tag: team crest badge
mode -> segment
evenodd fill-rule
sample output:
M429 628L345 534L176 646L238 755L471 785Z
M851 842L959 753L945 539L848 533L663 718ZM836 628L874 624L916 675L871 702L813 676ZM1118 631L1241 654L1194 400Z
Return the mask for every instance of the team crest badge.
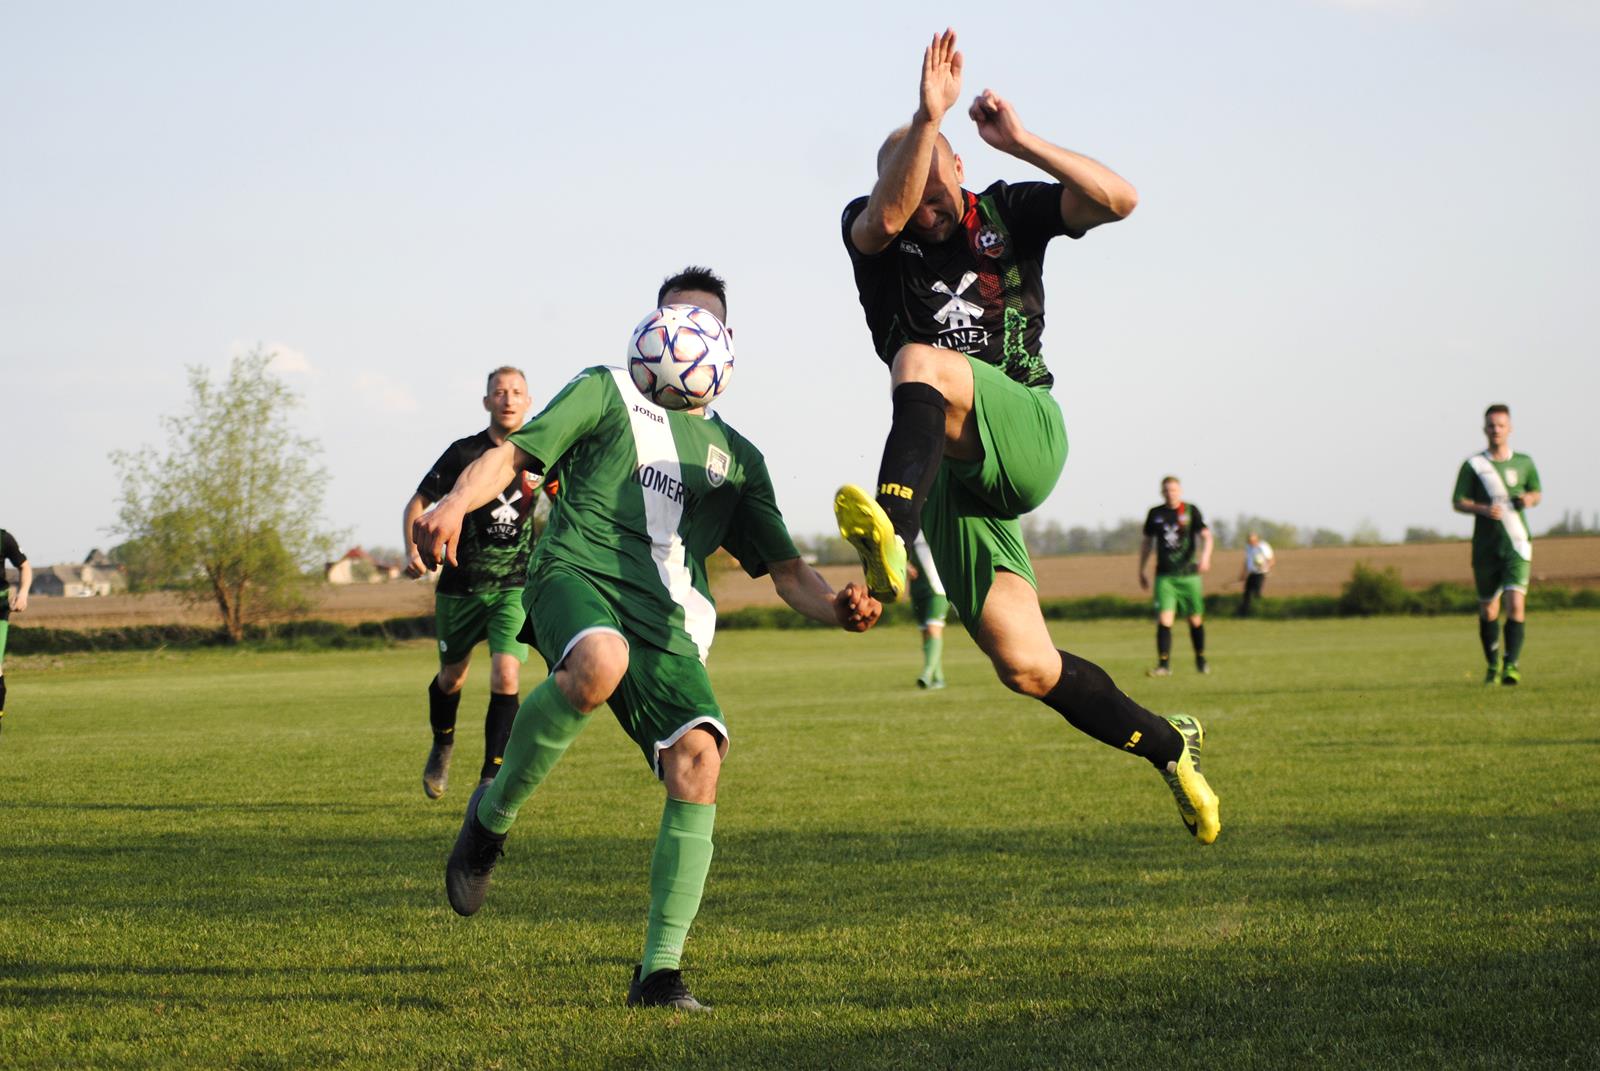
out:
M993 227L985 224L977 233L975 239L975 245L978 252L991 258L999 258L1005 253L1006 247L1005 241L1001 234Z
M720 487L726 480L731 459L727 453L713 445L708 447L708 453L706 463L706 474L709 484L714 488Z
M1508 469L1504 475L1504 482L1511 487L1515 487L1519 481L1519 473L1514 469Z

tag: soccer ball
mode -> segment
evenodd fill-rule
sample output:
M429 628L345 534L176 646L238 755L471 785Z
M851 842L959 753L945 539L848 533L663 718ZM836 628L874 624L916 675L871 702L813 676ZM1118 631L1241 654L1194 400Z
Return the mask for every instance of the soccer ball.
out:
M637 389L654 403L668 410L685 410L706 406L723 392L731 379L734 357L731 333L712 312L698 306L679 304L656 309L633 329L627 355L630 376Z

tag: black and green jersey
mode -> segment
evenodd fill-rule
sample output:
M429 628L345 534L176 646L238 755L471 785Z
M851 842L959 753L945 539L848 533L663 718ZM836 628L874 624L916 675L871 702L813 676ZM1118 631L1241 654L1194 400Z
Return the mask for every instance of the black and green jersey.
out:
M850 238L850 228L869 200L861 196L846 206L842 220L844 242L851 258L859 296L878 356L887 363L909 341L960 351L1001 369L1009 378L1027 387L1049 386L1054 380L1043 360L1040 345L1044 322L1043 261L1048 240L1068 232L1061 217L1062 185L1042 182L995 183L979 194L962 189L964 213L960 226L943 242L933 244L904 231L882 252L870 256L859 253Z
M528 581L536 586L542 569L560 567L576 570L606 597L630 634L662 650L705 658L715 631L715 611L704 560L721 546L729 550L751 576L765 575L768 563L799 557L777 505L762 453L716 415L670 412L649 402L634 387L625 369L597 367L584 370L510 440L548 469L558 464L565 481L553 502L549 523L536 547Z
M1181 503L1176 508L1160 505L1149 510L1143 531L1144 535L1153 539L1156 556L1156 576L1180 576L1197 574L1198 566L1195 554L1199 532L1208 528L1198 507L1188 503Z
M457 555L458 565L444 564L435 590L440 595L465 595L521 589L525 582L535 527L531 519L541 479L537 473L523 472L491 503L469 514L464 520ZM451 443L416 489L417 493L433 503L448 494L464 469L495 444L487 430Z
M1534 461L1527 455L1515 452L1506 460L1495 460L1486 450L1467 459L1459 469L1452 501L1467 499L1479 504L1500 503L1505 512L1499 521L1480 515L1475 518L1473 537L1473 559L1477 561L1512 556L1531 561L1531 540L1524 511L1511 508L1511 499L1542 488Z
M13 535L8 530L0 529L0 620L7 620L10 614L9 581L3 566L7 562L19 569L28 559L22 552Z

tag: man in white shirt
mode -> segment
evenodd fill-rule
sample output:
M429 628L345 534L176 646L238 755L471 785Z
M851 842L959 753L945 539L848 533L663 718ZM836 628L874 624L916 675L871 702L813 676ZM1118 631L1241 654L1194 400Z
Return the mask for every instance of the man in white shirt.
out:
M1265 578L1272 569L1275 561L1274 553L1269 543L1263 540L1258 532L1250 531L1247 537L1247 544L1240 578L1244 585L1244 594L1237 616L1244 617L1251 615L1253 599L1260 597Z

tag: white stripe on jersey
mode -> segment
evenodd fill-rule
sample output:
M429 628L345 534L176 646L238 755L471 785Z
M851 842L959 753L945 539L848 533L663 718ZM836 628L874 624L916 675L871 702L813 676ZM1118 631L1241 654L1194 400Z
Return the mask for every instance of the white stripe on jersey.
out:
M684 506L672 496L643 491L645 521L660 579L672 600L684 609L684 629L696 645L702 662L706 660L715 633L716 615L713 603L693 587L682 541L678 533ZM633 384L626 369L612 367L611 371L623 405L627 406L639 469L648 466L675 481L682 482L682 467L666 411L647 401Z
M924 575L933 593L940 596L947 595L941 579L934 565L930 548L927 543L924 535L919 531L913 545L913 551L917 567Z
M1501 523L1515 551L1524 561L1531 561L1532 551L1531 540L1521 516L1511 505L1510 496L1498 471L1493 465L1487 451L1468 458L1468 463L1476 473L1493 503L1502 506Z

